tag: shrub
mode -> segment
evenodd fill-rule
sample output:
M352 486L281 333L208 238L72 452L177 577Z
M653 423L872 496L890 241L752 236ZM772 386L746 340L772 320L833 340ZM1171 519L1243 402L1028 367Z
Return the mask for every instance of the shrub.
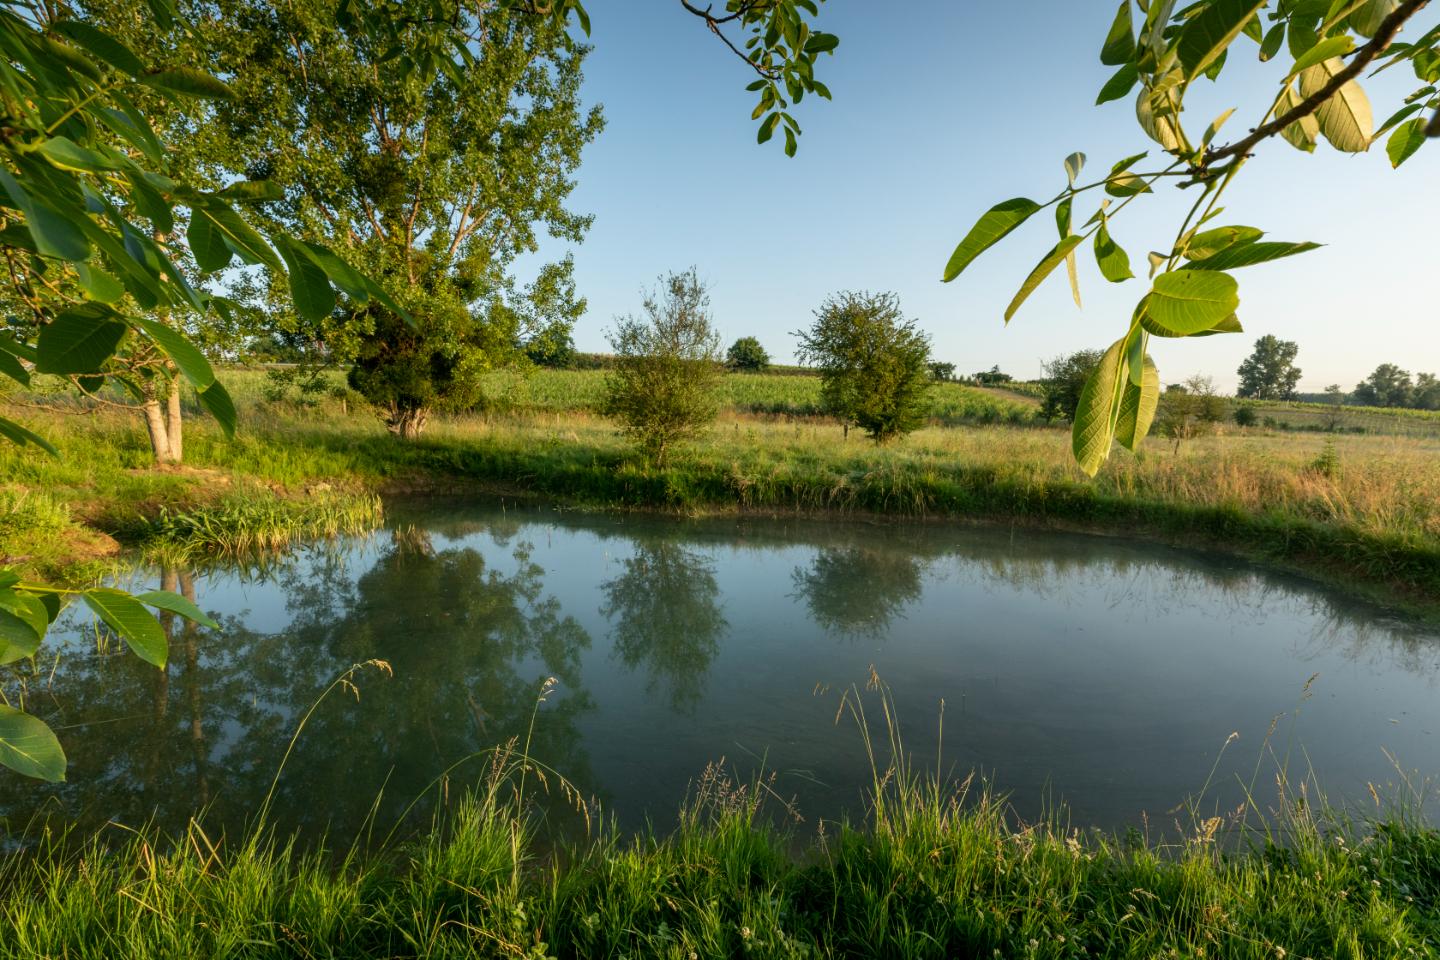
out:
M693 266L688 272L670 274L661 280L661 289L645 298L643 307L648 319L621 318L609 339L614 353L614 369L607 379L603 413L621 421L623 431L650 460L661 464L675 445L698 436L718 413L718 340L711 323L708 295Z
M734 370L752 372L762 372L770 366L770 358L767 352L755 337L747 336L736 340L727 353L726 360L727 366Z
M1044 376L1040 382L1042 390L1040 416L1051 423L1056 420L1072 422L1085 384L1099 363L1102 354L1095 350L1081 350L1066 356L1058 357L1043 364Z
M1234 410L1233 419L1237 426L1244 427L1250 427L1256 425L1259 420L1259 416L1252 407L1243 405Z

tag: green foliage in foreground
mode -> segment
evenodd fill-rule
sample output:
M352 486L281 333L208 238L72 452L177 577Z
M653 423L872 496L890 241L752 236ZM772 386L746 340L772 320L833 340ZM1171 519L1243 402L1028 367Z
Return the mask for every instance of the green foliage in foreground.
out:
M1361 826L1330 815L1313 817L1297 799L1268 828L1226 838L1218 820L1197 820L1185 840L1163 847L1016 823L996 799L942 789L900 771L878 779L869 824L777 827L761 808L765 783L735 785L712 767L697 783L673 833L627 839L601 828L588 840L556 849L540 832L521 791L538 793L536 768L502 749L479 793L462 800L417 842L367 853L307 854L268 839L222 840L196 826L170 844L150 835L130 836L109 849L97 840L65 853L53 839L32 854L11 855L0 870L0 956L84 958L279 957L642 957L1151 958L1155 957L1314 958L1430 957L1440 948L1440 833L1401 817ZM553 773L542 780L552 792L570 794Z

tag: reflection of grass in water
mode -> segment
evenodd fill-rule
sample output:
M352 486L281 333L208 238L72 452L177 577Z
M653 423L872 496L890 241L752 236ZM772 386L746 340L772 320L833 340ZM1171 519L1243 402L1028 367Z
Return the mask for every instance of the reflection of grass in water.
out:
M774 795L768 778L737 784L714 765L695 784L672 833L623 838L611 827L593 827L587 839L557 848L547 842L536 814L538 796L553 790L584 809L565 780L534 762L516 740L484 755L485 773L476 789L453 802L418 842L361 852L360 840L341 856L302 852L258 828L245 838L211 838L195 824L172 842L143 831L108 849L96 841L74 848L51 835L32 855L10 857L0 868L0 935L15 956L576 957L623 956L1166 957L1392 957L1432 955L1440 929L1440 835L1417 819L1417 796L1366 821L1333 811L1303 784L1293 788L1283 763L1277 767L1277 799L1267 810L1253 798L1235 812L1208 818L1192 803L1182 837L1165 843L1068 831L1058 819L1021 824L1001 799L969 778L957 784L922 772L906 752L889 691L872 675L868 690L847 690L837 714L854 720L873 771L864 824L820 824L804 856L791 853L800 828L780 828L761 811Z

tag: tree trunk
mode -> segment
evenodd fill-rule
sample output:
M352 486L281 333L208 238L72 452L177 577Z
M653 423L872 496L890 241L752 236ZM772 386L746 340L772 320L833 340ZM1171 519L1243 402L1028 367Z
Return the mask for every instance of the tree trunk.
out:
M171 449L164 411L158 398L149 395L142 404L142 411L145 418L153 456L156 464L166 464L171 462Z
M391 433L404 439L411 440L418 438L425 428L428 418L429 410L425 408L408 409L402 410L392 408L390 415L387 419L387 425Z
M170 390L167 398L166 425L171 462L180 463L183 459L183 446L182 437L183 433L180 382L170 383Z

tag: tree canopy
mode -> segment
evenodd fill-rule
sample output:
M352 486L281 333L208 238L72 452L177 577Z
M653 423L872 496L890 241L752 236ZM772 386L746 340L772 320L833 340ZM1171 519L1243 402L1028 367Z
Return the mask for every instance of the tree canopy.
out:
M1237 396L1244 398L1278 400L1293 400L1302 371L1294 363L1299 347L1294 341L1282 341L1272 335L1265 335L1257 340L1253 352L1238 368L1239 380Z

